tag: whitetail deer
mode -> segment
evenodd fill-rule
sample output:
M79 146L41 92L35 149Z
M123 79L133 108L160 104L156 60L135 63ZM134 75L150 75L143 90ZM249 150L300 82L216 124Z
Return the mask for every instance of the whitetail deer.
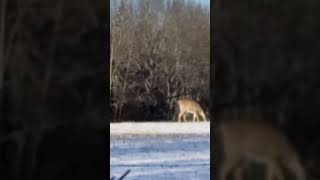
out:
M203 121L206 121L206 118L203 110L199 104L195 101L187 99L181 99L177 101L179 108L178 122L182 122L181 121L182 116L185 122L187 121L186 118L187 113L191 113L193 117L193 122L198 121L199 121L199 114L202 117Z
M261 121L249 120L228 120L230 121L221 122L216 128L217 137L216 142L218 142L216 147L221 150L221 162L217 162L217 180L226 180L229 174L232 174L235 179L243 179L242 171L246 169L248 162L255 162L265 165L266 180L273 180L274 176L278 180L284 180L284 169L286 170L296 177L297 180L306 180L305 171L300 161L296 150L286 137L278 130L272 126Z

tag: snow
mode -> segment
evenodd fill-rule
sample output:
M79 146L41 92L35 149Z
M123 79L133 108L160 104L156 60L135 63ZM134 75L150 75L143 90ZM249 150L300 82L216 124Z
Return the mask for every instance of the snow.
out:
M210 123L208 122L189 122L185 123L169 122L144 122L140 123L128 122L124 122L122 123L111 123L110 126L110 134L113 135L123 135L128 134L139 135L149 135L170 134L210 134Z
M208 122L192 123L174 123L168 122L146 123L135 123L128 122L124 123L110 123L110 175L118 178L130 168L130 173L123 179L128 180L135 180L133 179L146 180L179 179L191 180L204 179L202 180L210 179L210 125Z

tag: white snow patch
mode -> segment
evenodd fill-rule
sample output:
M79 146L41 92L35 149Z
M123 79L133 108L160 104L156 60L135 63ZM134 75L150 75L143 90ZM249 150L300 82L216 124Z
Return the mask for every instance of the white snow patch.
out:
M124 122L120 123L110 123L110 135L162 135L160 134L166 135L171 134L169 135L178 134L210 134L210 122L186 122L182 123L174 122Z

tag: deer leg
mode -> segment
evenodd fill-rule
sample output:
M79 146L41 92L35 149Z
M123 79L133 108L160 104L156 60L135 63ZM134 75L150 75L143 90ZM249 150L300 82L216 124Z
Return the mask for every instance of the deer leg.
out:
M194 115L195 119L194 117L194 122L199 122L199 117L197 113L195 111Z
M220 171L218 173L218 178L219 176L218 180L227 180L228 175L232 169L232 168L234 164L232 161L225 160L225 161L221 163L220 167Z
M244 171L243 167L238 167L237 168L236 167L234 171L233 178L236 180L243 180L243 171Z
M178 122L180 123L181 122L182 114L180 111L178 117Z
M278 166L276 162L277 161L271 161L271 160L266 163L266 177L267 175L266 179L269 180L273 180L273 179L275 176L277 180L284 180L283 174L281 172L281 167Z
M287 160L283 162L281 162L282 166L286 168L290 173L296 177L296 179L303 180L307 179L306 178L305 171L301 164L297 158L292 158L291 160Z
M249 164L244 160L240 161L239 162L234 168L233 172L233 176L234 180L243 180L244 178L245 170L247 170L249 166Z
M202 111L200 114L203 119L203 121L207 121L204 113Z
M184 122L187 122L186 114L188 114L186 112L183 114Z

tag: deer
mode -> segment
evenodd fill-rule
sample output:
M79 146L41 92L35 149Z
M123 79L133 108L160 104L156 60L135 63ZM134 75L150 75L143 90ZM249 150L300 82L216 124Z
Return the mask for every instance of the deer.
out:
M207 121L203 110L199 104L199 103L193 100L187 99L181 99L177 101L178 107L179 109L178 122L181 122L182 117L186 123L187 119L186 118L187 113L191 113L193 117L193 122L198 121L199 121L199 115L202 117L203 121Z
M234 179L243 179L243 170L251 170L247 167L249 162L253 162L263 164L265 168L266 180L273 180L274 176L278 180L284 180L284 169L291 174L295 176L297 180L305 180L306 177L304 168L300 161L297 151L289 141L289 140L281 131L270 124L260 120L248 119L250 120L228 120L219 122L214 128L216 151L215 156L217 157L216 166L217 180L226 180L229 175L233 175Z

